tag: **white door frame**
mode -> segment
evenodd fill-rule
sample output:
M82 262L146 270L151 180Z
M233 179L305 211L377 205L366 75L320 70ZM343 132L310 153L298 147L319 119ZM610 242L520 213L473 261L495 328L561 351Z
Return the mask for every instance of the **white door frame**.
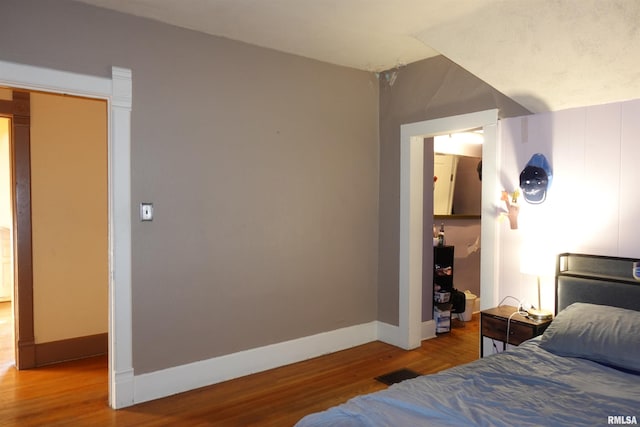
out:
M422 316L423 208L423 170L424 138L439 135L453 133L482 127L484 131L482 190L481 252L481 304L491 304L495 297L497 263L497 227L495 218L495 192L498 185L497 167L498 163L497 129L498 109L401 125L400 218L399 301L399 346L408 349L420 347Z
M132 100L132 75L129 69L113 67L111 78L98 77L9 62L0 61L0 85L16 88L74 95L90 98L105 99L108 103L108 151L109 247L109 369L109 403L112 408L119 408L132 405L134 401L134 374L132 364L131 268L131 206L130 143L131 139L130 120Z

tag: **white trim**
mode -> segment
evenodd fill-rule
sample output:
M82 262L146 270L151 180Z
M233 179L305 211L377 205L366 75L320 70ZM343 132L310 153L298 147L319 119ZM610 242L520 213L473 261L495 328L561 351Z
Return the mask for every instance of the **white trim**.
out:
M481 284L480 293L481 297L478 306L482 310L498 305L498 277L500 253L499 224L497 220L496 205L499 201L498 197L502 188L500 182L499 171L501 147L498 143L498 124L488 124L484 126L484 134L485 140L490 142L483 145L482 169L482 198L481 235L481 267Z
M493 194L497 178L496 143L497 135L496 129L498 109L401 125L400 218L399 301L399 326L401 338L400 347L407 349L417 348L420 344L421 337L422 265L422 246L423 226L422 222L423 164L423 139L427 137L483 127L485 139L483 150L483 161L482 206L483 218L481 223L482 237L481 252L487 254L493 254L497 240L495 236L495 225L489 227L485 235L485 228L493 220L494 214L489 212L494 205ZM480 256L487 261L481 264L481 294L484 301L490 301L493 296L493 280L496 276L496 263L490 264L495 256ZM484 154L485 150L489 153L489 157L494 156L485 165Z
M410 349L419 347L421 339L422 300L422 285L411 288L408 284L422 283L422 254L423 238L422 234L423 226L422 208L423 198L423 166L424 138L413 125L402 125L401 130L401 190L400 219L399 306L399 326L402 337L401 348Z
M382 322L379 321L377 325L377 335L379 340L394 346L401 347L402 337L400 333L400 328L397 326Z
M26 65L0 61L0 84L11 87L25 89L67 94L107 100L109 107L108 158L109 164L109 349L109 403L114 408L119 408L133 404L132 329L131 306L131 221L130 198L130 117L132 96L131 71L126 69L113 67L112 78L98 77Z
M111 255L111 274L109 324L109 403L114 408L121 408L134 404L134 376L132 354L132 316L131 215L131 176L130 159L131 125L130 121L132 101L132 75L130 70L122 68L112 67L111 127L112 143L109 151L110 159L110 181Z
M0 81L3 85L18 88L58 93L70 94L87 97L106 99L111 98L111 79L68 72L15 63L0 61Z
M425 321L421 323L421 339L424 340L431 339L436 337L436 324L434 320L428 320L430 321Z
M339 351L378 340L390 343L399 342L399 328L379 321L374 321L367 323L353 326L239 352L162 370L135 376L135 396L134 400L136 404L199 388L255 373L306 360L322 355ZM435 337L435 321L422 322L423 340Z
M135 402L140 403L195 389L250 374L267 370L367 343L377 340L380 322L371 322L257 348L149 373L135 376Z

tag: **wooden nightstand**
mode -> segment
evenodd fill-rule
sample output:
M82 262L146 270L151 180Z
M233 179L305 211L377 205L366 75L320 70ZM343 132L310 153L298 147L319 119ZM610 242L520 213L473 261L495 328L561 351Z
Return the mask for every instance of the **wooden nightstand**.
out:
M480 356L483 357L483 338L486 337L503 343L503 350L506 350L506 344L518 345L523 342L531 338L541 335L551 322L551 320L543 320L539 321L533 320L516 313L518 308L506 305L481 311L480 321L481 321L480 332ZM507 327L509 323L509 336L507 341Z

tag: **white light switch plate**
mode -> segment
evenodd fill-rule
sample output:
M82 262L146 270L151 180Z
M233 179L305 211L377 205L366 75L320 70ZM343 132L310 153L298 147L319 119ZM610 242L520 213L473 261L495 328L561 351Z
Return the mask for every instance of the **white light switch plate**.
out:
M141 203L140 206L140 217L141 221L152 221L153 219L153 204L151 203Z

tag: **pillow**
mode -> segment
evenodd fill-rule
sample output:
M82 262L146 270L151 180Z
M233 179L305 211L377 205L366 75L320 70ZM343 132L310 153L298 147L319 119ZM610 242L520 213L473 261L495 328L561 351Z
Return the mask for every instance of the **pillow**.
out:
M540 347L557 355L587 359L620 368L640 372L640 312L631 310L608 306L583 303L574 303L567 307L557 315L543 334L541 338Z

